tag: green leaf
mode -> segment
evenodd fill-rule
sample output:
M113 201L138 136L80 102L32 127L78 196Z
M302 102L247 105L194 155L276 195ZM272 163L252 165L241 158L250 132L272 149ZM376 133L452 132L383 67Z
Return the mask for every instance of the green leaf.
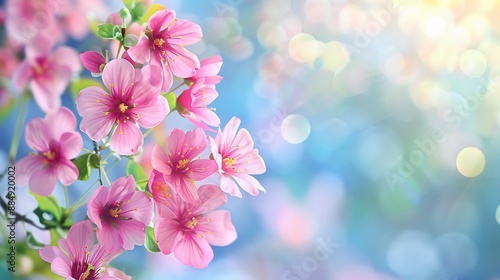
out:
M84 78L73 82L70 87L70 91L72 95L72 96L75 100L81 90L88 87L95 86L105 89L105 87L99 82L93 79L88 78Z
M87 153L86 153L72 160L73 163L75 164L79 171L79 175L78 180L84 181L88 180L90 176L91 170L90 160L91 154Z
M16 108L17 103L18 103L16 98L10 98L9 102L4 106L5 107L0 108L0 122L2 121L7 117L8 117L13 110L15 108Z
M97 26L99 27L98 28L98 36L105 39L113 39L115 36L115 27L118 28L119 28L118 26L108 23Z
M123 4L130 10L134 8L135 4L135 0L122 0Z
M143 16L145 12L146 8L142 3L136 3L135 7L132 9L130 11L132 17L132 21L135 22L139 21Z
M160 252L157 242L154 235L154 231L153 227L149 226L147 226L146 231L146 237L145 244L144 244L146 249L151 252L154 253Z
M69 230L69 229L74 223L73 219L72 218L71 213L70 213L66 210L68 209L62 208L62 212L63 214L61 219L60 226L63 228L61 229Z
M122 27L126 28L126 23L127 19L130 20L131 16L129 9L125 8L123 8L119 11L119 15L122 19Z
M53 216L53 220L59 222L62 216L61 206L59 204L57 200L53 195L47 196L41 196L30 192L32 196L33 195L36 200L38 204L38 208L41 212L49 214Z
M27 244L30 248L35 250L43 248L45 245L37 240L33 235L31 232L27 232L26 241Z
M170 92L169 94L163 95L167 100L169 107L170 111L171 111L175 110L176 106L177 97L176 96L174 92Z
M155 13L160 10L166 9L163 5L159 4L154 4L150 6L146 13L141 17L139 21L143 23L144 23L148 22L151 16Z
M95 154L91 154L89 159L89 163L92 168L98 169L100 166L101 155L99 154L100 155Z
M140 190L143 191L147 188L146 187L148 181L148 177L145 172L143 168L138 164L132 160L130 160L127 165L126 172L127 176L129 175L133 175L136 182Z

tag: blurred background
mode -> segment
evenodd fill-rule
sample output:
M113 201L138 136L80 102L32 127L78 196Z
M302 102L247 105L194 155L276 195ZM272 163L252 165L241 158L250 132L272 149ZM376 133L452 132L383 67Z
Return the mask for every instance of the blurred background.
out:
M500 1L496 0L369 0L222 0L188 1L154 1L177 11L178 18L193 20L202 27L204 36L201 42L188 48L202 59L219 53L225 61L220 73L225 79L217 86L220 96L214 103L223 125L233 116L238 116L253 136L255 144L267 164L267 173L257 176L268 193L253 197L245 193L243 199L231 197L225 208L230 210L239 237L231 246L214 248L215 258L206 270L185 267L172 256L149 253L141 246L120 256L111 264L136 279L280 279L373 280L416 279L421 280L500 279L500 213L496 213L500 200L498 185L500 177L500 36ZM8 164L7 156L17 113L15 108L0 124L1 170ZM121 8L121 1L93 1L81 12L100 21ZM70 37L68 43L81 52L106 45L92 34L76 39ZM164 125L165 134L175 126L187 130L193 127L184 119L173 113ZM30 279L46 279L36 275L37 267L21 256L20 272L31 274ZM87 187L79 181L70 188L70 200L75 200ZM29 106L29 118L44 116L33 101ZM18 159L31 151L22 139ZM68 93L62 103L77 112ZM123 175L124 165L109 176L113 180ZM84 147L91 148L91 141L84 135ZM83 218L86 212L75 213L75 220ZM4 273L3 280L13 276L9 273Z

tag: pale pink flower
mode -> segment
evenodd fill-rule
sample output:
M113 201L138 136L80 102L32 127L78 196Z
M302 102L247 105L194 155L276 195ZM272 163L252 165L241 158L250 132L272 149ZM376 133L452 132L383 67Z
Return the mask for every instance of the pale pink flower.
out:
M119 178L111 184L111 187L102 186L96 189L89 200L87 214L91 221L97 225L97 238L107 251L114 251L122 248L126 250L132 250L135 245L142 245L145 241L145 232L146 226L151 221L153 214L153 203L142 191L136 191L136 183L133 176Z
M186 20L177 20L175 11L167 9L163 9L158 11L151 16L148 23L148 29L141 35L137 44L128 50L130 57L135 61L139 63L144 63L148 62L153 65L161 66L163 70L163 83L162 90L166 91L172 86L172 73L177 76L183 78L193 77L196 73L196 68L200 68L200 63L196 55L186 50L183 46L193 44L199 41L202 36L201 28L196 24Z
M72 74L77 73L81 70L80 62L77 54L74 49L67 47L59 47L54 51L50 51L53 43L49 38L41 36L32 41L26 48L26 58L17 68L13 74L13 81L18 90L23 90L28 84L36 102L41 109L47 113L56 111L61 105L61 96L64 92L70 81Z
M21 159L16 165L16 169L18 173L17 185L28 185L33 192L39 195L46 196L50 195L53 191L58 179L63 185L68 186L78 179L79 172L74 163L70 161L80 153L83 147L83 143L81 135L75 131L76 125L76 119L73 113L69 109L62 107L55 113L47 114L44 119L38 118L32 119L26 126L25 138L27 143L35 152Z
M116 279L127 280L131 278L115 269L108 272L105 266L113 259L123 252L121 251L110 252L104 249L103 244L94 244L94 237L92 225L90 221L86 220L74 224L70 229L66 238L59 239L58 243L59 247L51 246L46 246L38 251L41 259L51 264L51 271L56 274L63 277L68 280L84 280L98 279L109 280Z
M157 215L161 215L162 206L168 205L168 198L176 194L171 184L165 181L163 174L159 171L153 170L150 175L148 183L148 187L153 197L153 200L156 206L155 208Z
M168 113L169 109L166 99L159 94L159 87L160 79L157 67L149 65L137 70L127 61L123 59L115 59L104 66L102 78L104 84L110 92L110 94L99 87L94 86L83 89L76 98L77 110L83 118L79 128L95 141L100 141L111 132L112 134L110 144L112 150L122 155L134 155L142 145L144 140L139 125L145 128L151 128L161 123ZM116 129L111 131L115 123Z
M7 0L6 11L6 25L7 35L19 43L25 44L33 40L38 35L41 33L50 34L53 36L60 37L61 32L56 23L54 15L56 10L55 1L21 0Z
M81 62L85 69L87 69L90 73L91 71L92 76L97 77L102 75L102 72L107 62L105 57L100 53L95 51L88 51L84 52L79 55Z
M217 165L214 160L204 159L195 159L206 147L208 143L207 137L202 129L198 129L185 133L177 128L173 130L166 140L166 153L158 144L153 148L152 165L154 169L162 173L166 182L172 185L177 194L188 203L196 203L199 199L195 182L205 179L217 170Z
M213 251L210 245L219 246L226 246L235 241L237 237L236 231L231 221L230 212L223 210L212 211L227 202L227 198L217 185L202 185L199 190L200 203L194 204L185 203L179 196L174 195L167 198L168 204L163 206L162 214L156 222L154 231L157 242L160 249L163 254L169 254L173 252L176 258L183 264L198 268L205 268L210 263L214 256Z
M196 83L192 85L186 90L181 93L177 99L177 110L179 114L187 119L196 126L207 130L211 130L208 126L217 126L220 124L220 120L216 113L211 109L206 107L219 95L214 86L205 85L204 80L200 78Z
M186 80L192 83L196 83L198 81L202 79L205 85L214 85L218 83L222 80L222 77L218 75L222 65L222 57L218 55L202 60L200 63L200 68L196 70L196 74L190 78L186 78Z
M238 117L233 117L224 128L221 133L220 129L216 136L215 140L210 139L210 144L212 155L215 159L219 167L219 172L221 175L221 189L225 192L233 196L242 197L238 185L244 190L253 196L258 195L259 190L265 192L265 190L257 180L248 174L263 174L266 170L265 163L258 153L258 150L253 148L254 144L249 132L245 129L238 130L241 121Z

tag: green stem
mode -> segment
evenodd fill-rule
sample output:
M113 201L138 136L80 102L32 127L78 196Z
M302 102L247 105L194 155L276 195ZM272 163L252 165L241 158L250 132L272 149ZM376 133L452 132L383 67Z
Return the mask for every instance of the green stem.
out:
M109 186L111 186L111 183L106 173L106 172L102 166L101 168L102 174L104 177Z
M147 183L149 180L149 178L145 179L137 180L136 183L137 184Z
M65 199L65 208L68 209L69 207L69 199L68 195L67 186L62 185L64 186L62 186L63 188Z
M120 42L120 43L115 57L118 58L119 58L119 56L121 49L123 45L121 41Z
M177 86L175 88L164 94L163 95L165 96L172 92L172 93L176 91L175 90L179 89L181 87L186 84L185 81L183 82Z
M19 146L21 133L21 129L26 115L27 105L28 105L27 98L23 97L21 97L21 103L19 113L16 122L15 126L15 130L13 136L9 153L9 160L11 165L15 165L15 160Z
M145 139L152 131L153 133L153 131L155 127L154 127L150 129L144 133L143 138Z

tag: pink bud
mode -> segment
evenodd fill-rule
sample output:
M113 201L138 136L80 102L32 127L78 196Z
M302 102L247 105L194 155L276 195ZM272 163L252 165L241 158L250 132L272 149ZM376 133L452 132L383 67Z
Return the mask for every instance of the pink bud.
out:
M80 55L80 59L84 67L89 71L94 74L98 74L101 73L103 68L106 63L106 60L104 56L100 53L93 51L88 51L81 54Z

